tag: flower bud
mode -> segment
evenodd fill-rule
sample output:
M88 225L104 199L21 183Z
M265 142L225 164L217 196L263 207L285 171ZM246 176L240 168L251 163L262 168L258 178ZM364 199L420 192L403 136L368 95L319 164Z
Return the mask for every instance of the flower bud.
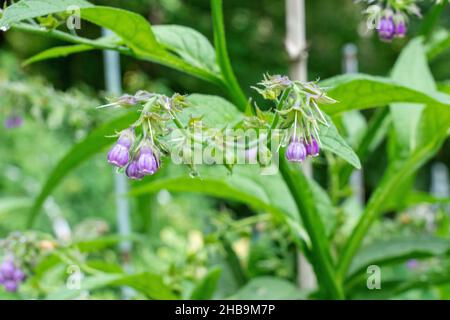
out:
M310 141L308 143L306 140L305 145L305 147L307 155L308 156L314 157L318 156L320 149L316 139L312 137Z
M117 167L124 167L129 161L130 156L128 148L122 145L117 143L111 149L108 154L107 158L109 163Z
M123 146L129 150L134 143L135 139L135 137L134 130L131 128L127 128L129 129L124 130L121 132L118 140L117 143L118 144Z
M128 165L125 171L127 177L133 180L140 180L142 179L144 175L143 174L139 172L138 165L137 161L135 160Z
M395 32L395 25L392 16L385 16L381 18L381 19L378 26L378 33L381 40L385 41L390 42L394 36Z
M406 25L404 21L400 21L396 23L395 28L395 36L401 38L402 38L406 35L407 29Z
M11 129L21 127L23 123L23 118L19 116L10 116L4 120L4 127L7 129Z
M301 141L294 139L293 141L292 139L288 146L285 153L286 159L291 162L301 162L306 159L307 152L306 154L306 149L304 145Z
M156 155L155 154L152 149L149 145L149 143L148 143L141 147L137 160L138 169L141 174L146 175L153 175L159 168L159 162Z

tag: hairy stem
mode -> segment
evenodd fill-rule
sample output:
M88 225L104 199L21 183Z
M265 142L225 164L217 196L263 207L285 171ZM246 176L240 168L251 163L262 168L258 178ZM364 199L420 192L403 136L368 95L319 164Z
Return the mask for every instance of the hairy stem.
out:
M223 13L222 6L222 0L211 0L211 10L213 26L215 50L216 50L216 58L226 85L226 91L241 111L245 111L248 103L246 97L241 88L237 80L232 68L227 49L225 34Z
M280 160L280 172L289 188L296 203L305 228L311 240L312 252L311 259L318 281L327 292L330 297L334 299L344 299L344 294L342 288L336 280L334 266L333 264L328 241L326 236L325 229L313 202L313 194L306 177L300 168L294 168L282 157Z

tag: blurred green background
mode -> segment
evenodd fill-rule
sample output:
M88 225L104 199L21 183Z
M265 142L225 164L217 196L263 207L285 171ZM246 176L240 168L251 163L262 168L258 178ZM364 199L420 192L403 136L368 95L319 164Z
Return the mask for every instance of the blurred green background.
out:
M0 103L7 106L2 115L19 110L31 110L32 114L25 117L25 126L12 130L0 129L0 196L23 198L24 204L36 195L49 172L69 148L109 114L94 109L105 101L102 52L94 51L39 63L23 68L21 61L47 48L64 44L52 39L12 31L0 34ZM169 194L164 192L154 196L133 200L133 230L149 235L151 250L139 249L138 268L151 264L155 270L165 270L174 284L182 287L183 276L200 278L209 264L202 250L219 250L217 234L234 224L232 219L252 216L250 209L237 203L230 203L194 195ZM308 50L308 79L323 79L342 73L342 47L351 42L358 47L359 71L375 75L387 75L408 38L388 44L379 41L375 35L366 30L362 7L351 0L306 0ZM284 48L285 24L284 0L226 0L224 6L229 51L236 74L247 94L255 96L250 87L259 81L264 73L287 74L290 62ZM105 223L111 232L116 228L112 170L101 153L72 173L53 195L61 214L74 227L94 217ZM235 241L234 246L248 264L250 276L275 275L293 281L296 276L295 250L283 227L273 221L260 227L266 232L257 232L253 229L236 227L229 236ZM197 29L212 41L209 1L205 0L121 0L97 1L90 2L132 10L148 17L152 24L179 24ZM178 92L183 94L192 92L220 94L218 89L200 80L158 65L121 56L124 92L132 93L141 89L165 93ZM384 146L380 146L379 157L368 163L371 169L366 178L368 194L383 169ZM449 52L432 63L432 70L438 81L450 78ZM0 215L0 238L23 223L24 216ZM397 216L394 230L385 234L401 233L412 234L423 228L423 221L413 225L404 225ZM100 35L100 29L83 21L81 35L96 37ZM51 232L48 215L42 215L37 226L44 231ZM438 160L449 163L450 154L448 142L438 156ZM225 280L222 296L232 293L236 285ZM440 25L450 27L450 7L447 8ZM421 21L412 18L410 36L418 30ZM419 183L427 188L429 175L424 174ZM189 252L190 244L196 248ZM207 237L212 231L215 236Z

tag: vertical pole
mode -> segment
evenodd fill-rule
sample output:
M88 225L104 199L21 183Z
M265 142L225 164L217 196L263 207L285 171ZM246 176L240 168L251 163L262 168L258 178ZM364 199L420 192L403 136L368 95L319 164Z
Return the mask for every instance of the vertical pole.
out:
M305 4L304 0L286 0L286 26L287 30L285 44L287 52L291 61L290 70L290 74L291 78L296 80L307 81L307 62L308 54L306 50L307 45L306 40L306 31ZM298 252L298 261L297 280L298 284L301 289L312 290L317 288L317 281L312 266L301 252ZM308 177L312 177L313 172L311 161L306 161L303 166L303 169Z
M346 44L343 48L343 62L342 64L343 72L347 74L352 73L358 73L358 57L357 59L358 50L356 45L349 43L351 44ZM363 173L362 169L360 170L354 170L350 178L350 184L354 194L358 203L362 207L364 204L365 193L364 186ZM352 112L358 113L360 111L351 111L343 115L344 117L348 116Z
M438 198L448 198L450 195L449 168L443 163L439 162L432 165L431 170L431 194ZM450 205L446 204L448 205L444 205L444 212L450 212ZM439 205L436 204L434 212L439 210ZM435 216L433 213L433 219Z
M131 229L129 207L129 200L123 195L126 195L128 191L128 183L126 178L123 174L119 174L114 170L115 197L116 201L116 217L118 232L120 236L126 237L131 235ZM120 57L118 52L108 50L103 51L104 65L104 74L107 93L119 96L122 91L121 83L120 62ZM121 255L122 263L125 271L131 272L130 257L132 246L131 240L124 239L119 244L119 248ZM123 299L129 299L132 295L132 289L124 287L122 290ZM103 37L112 34L111 30L103 29L102 30Z

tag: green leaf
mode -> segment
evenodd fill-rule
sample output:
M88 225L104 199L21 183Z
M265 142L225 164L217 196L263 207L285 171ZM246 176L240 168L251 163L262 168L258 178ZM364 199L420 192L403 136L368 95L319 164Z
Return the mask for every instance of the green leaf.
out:
M77 298L84 291L89 291L103 288L108 286L122 277L124 275L116 274L108 274L105 273L93 276L84 278L80 283L80 289L75 289L69 288L65 285L59 289L47 295L45 299L48 300L68 300Z
M70 6L76 6L81 9L91 7L94 5L84 0L60 0L56 1L52 0L22 0L7 7L3 12L2 18L0 20L0 27L10 27L14 23L29 19L61 12L66 12Z
M300 290L292 283L286 280L280 278L265 276L267 277L259 277L251 280L251 281L230 297L230 299L241 300L303 300L307 298L307 292Z
M221 274L221 268L215 267L210 270L207 274L194 289L190 297L191 300L207 300L212 299L217 287Z
M212 167L204 166L198 168L199 178L191 178L187 173L175 174L160 178L138 187L131 190L130 194L136 196L147 193L154 193L164 189L175 192L193 192L200 193L224 199L246 203L257 210L267 211L282 217L286 216L295 221L298 221L295 204L289 196L289 192L279 175L267 176L261 175L257 165L244 165L233 168L233 174L229 174L227 170L221 166L216 166ZM170 168L168 171L173 172Z
M117 8L101 6L95 6L86 1L76 0L50 1L51 0L24 0L12 5L5 10L0 21L0 26L9 25L20 22L27 19L44 16L55 13L65 12L71 6L77 6L80 8L81 18L100 26L111 30L123 39L128 46L137 52L154 52L162 49L156 40L149 23L145 18L138 14L125 10Z
M343 159L352 165L357 169L361 169L361 164L359 158L353 150L347 143L339 134L331 119L328 117L329 126L326 126L320 123L320 135L321 145L323 149L331 152L335 154Z
M434 93L436 90L433 77L430 72L422 43L422 39L420 38L409 42L408 46L403 50L394 67L392 74L392 78L402 84L421 91ZM397 147L403 150L397 150L398 153L407 154L416 148L417 144L417 137L416 133L420 118L424 105L422 104L400 103L396 103L390 105L390 112L392 117L394 128L396 131Z
M121 41L117 36L113 35L99 38L95 40L89 40L90 44L81 44L64 46L54 47L43 51L27 59L23 64L25 66L33 63L45 60L63 57L73 54L89 51L97 49L96 45L100 47L107 45L113 47L118 45Z
M427 42L426 47L427 58L431 61L433 60L441 54L447 51L450 47L450 33L446 30L442 30L434 33L432 38L431 41Z
M31 201L31 199L22 197L2 197L4 198L0 198L0 216L12 212L19 210L25 209L30 207Z
M44 202L51 193L61 182L65 176L83 162L95 154L101 151L105 147L113 143L113 139L107 137L114 133L117 130L124 129L137 119L137 114L133 113L127 113L127 114L103 125L93 131L83 140L71 148L67 154L63 157L49 175L39 194L35 200L28 219L28 225L31 226L39 212Z
M164 283L162 276L148 272L144 272L136 274L128 275L124 275L112 282L113 285L118 286L128 286L146 295L149 299L168 300L172 300L180 298L172 292L169 286Z
M157 42L149 22L145 18L138 14L125 10L111 7L95 6L96 7L86 8L81 10L81 17L86 20L112 31L122 38L127 45L138 53L142 53L157 52L162 50L161 46Z
M82 52L90 51L96 48L91 46L82 44L80 45L74 45L54 47L47 50L41 52L27 59L23 64L24 66L29 65L33 63L45 60L68 56L69 55Z
M420 148L416 149L407 159L398 159L390 163L376 190L372 195L366 207L364 212L343 249L338 266L338 276L343 279L350 265L352 257L356 252L368 230L375 220L381 214L383 207L389 200L389 199L413 173L431 158L440 148L445 139L448 128L440 130L439 134L432 137L425 143L420 145Z
M20 213L29 211L31 206L33 202L32 199L23 197L4 197L0 199L0 223L2 226L2 228L6 228L9 230L18 230L23 228L25 223L24 215Z
M183 111L182 115L180 115L180 119L184 122L188 121L190 117L197 118L201 117L203 124L211 128L221 129L226 126L228 127L232 127L243 120L243 114L231 103L225 99L218 96L199 94L190 94L187 99L190 103L190 106Z
M120 242L126 240L140 241L141 239L136 235L123 236L121 235L109 235L93 239L83 240L73 242L70 247L75 248L82 252L94 252L106 249L112 247L116 245Z
M213 47L206 37L194 29L187 27L175 25L157 25L152 28L159 43L167 49L179 55L186 62L197 67L205 69L215 73L220 72L216 62L215 52Z
M402 189L402 197L400 198L397 197L389 199L389 201L385 204L384 211L400 211L422 204L450 204L450 198L442 198L436 197L430 194L425 192L415 191L410 192L405 195Z
M416 237L398 238L387 240L379 241L361 248L355 256L348 273L349 277L359 272L361 272L371 265L381 265L403 261L414 258L423 258L437 256L441 256L450 254L450 240L428 236L424 236L422 237Z
M387 78L358 74L346 74L348 75L337 76L321 82L321 86L328 87L327 95L339 101L335 104L329 105L321 105L321 109L331 115L335 115L346 111L358 109L364 109L376 107L381 107L396 102L403 102L425 104L433 104L439 107L449 108L450 104L450 96L439 92L425 92L399 83Z
M73 289L69 288L65 285L58 290L47 295L46 300L62 300L75 299L84 291L92 291L111 287L124 286L128 286L144 294L149 298L154 299L177 299L177 297L164 283L161 276L146 272L144 273L130 275L126 274L121 274L101 273L82 279L80 283L80 289Z

